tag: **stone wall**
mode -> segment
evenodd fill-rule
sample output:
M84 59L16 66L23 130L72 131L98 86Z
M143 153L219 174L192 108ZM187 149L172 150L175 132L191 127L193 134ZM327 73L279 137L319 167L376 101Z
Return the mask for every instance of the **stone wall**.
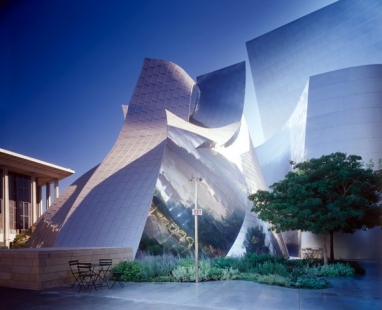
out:
M73 283L74 279L71 273L68 261L73 260L79 260L79 262L85 262L98 263L98 259L113 259L113 267L120 261L133 261L133 253L132 248L29 248L27 249L6 249L0 250L0 286L23 289L41 290Z

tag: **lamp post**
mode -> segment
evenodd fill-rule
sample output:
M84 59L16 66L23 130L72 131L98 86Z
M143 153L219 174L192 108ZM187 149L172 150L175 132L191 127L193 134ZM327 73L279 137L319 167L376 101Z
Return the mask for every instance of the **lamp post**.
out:
M195 282L197 283L199 282L198 267L198 215L202 214L201 210L199 210L197 205L198 201L198 182L202 181L202 179L199 175L195 178L192 174L189 178L189 181L195 181L195 208L194 206L193 214L195 218Z

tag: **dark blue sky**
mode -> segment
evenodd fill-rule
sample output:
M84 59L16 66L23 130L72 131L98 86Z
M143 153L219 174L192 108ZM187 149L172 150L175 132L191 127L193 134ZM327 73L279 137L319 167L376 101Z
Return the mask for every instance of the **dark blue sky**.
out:
M75 170L76 174L61 183L60 193L78 177L101 161L108 153L115 141L123 122L121 104L128 104L145 57L169 60L180 66L193 78L247 59L245 42L336 1L332 0L113 0L106 1L88 0L48 0L2 1L0 9L0 148L19 153ZM253 138L258 131L253 85L249 79L247 85L245 116Z

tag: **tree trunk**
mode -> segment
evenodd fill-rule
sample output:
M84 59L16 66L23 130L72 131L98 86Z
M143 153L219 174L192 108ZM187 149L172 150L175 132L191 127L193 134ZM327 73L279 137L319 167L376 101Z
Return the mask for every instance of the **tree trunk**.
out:
M326 239L326 234L322 234L322 238L323 250L324 264L326 265L328 262L327 254Z
M334 251L333 238L334 232L332 231L330 231L330 259L333 263L334 259Z

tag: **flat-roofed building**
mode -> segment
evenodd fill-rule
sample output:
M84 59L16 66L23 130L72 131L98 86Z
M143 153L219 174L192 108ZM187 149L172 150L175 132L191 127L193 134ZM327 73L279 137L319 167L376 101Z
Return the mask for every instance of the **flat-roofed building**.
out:
M58 197L59 193L59 181L73 174L73 170L65 168L33 158L3 149L0 149L0 244L8 246L17 234L30 228L35 221L39 218L42 213L44 204L48 208L51 204L52 200ZM45 187L45 201L43 201L43 187Z

